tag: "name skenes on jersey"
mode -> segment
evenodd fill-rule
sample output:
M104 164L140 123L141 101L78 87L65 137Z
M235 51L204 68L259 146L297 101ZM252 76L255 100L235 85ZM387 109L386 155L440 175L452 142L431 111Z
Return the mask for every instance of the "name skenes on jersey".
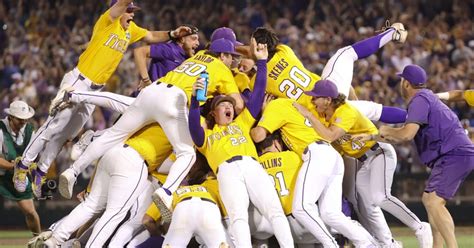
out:
M328 120L317 114L316 115L323 124L328 127L332 125L336 126L344 130L347 133L332 143L335 149L342 153L352 157L358 158L361 156L377 142L371 141L364 142L351 140L351 135L366 133L373 134L377 134L378 130L374 124L365 116L363 115L353 106L347 102L337 108L332 117Z
M199 77L202 72L207 71L209 75L208 89L207 94L212 95L216 93L225 94L240 93L237 87L232 73L228 67L219 59L203 53L199 53L185 61L179 66L172 71L169 72L163 77L157 80L160 82L171 84L180 88L186 93L188 102L190 102L192 91L192 86Z
M266 91L271 94L279 98L288 98L298 100L296 101L307 107L310 102L311 98L302 92L311 90L316 82L320 80L320 76L311 72L305 68L301 61L300 61L291 48L280 43L277 47L277 51L273 57L267 62L267 84ZM251 81L252 90L256 77L254 76Z
M266 153L259 157L259 161L262 166L270 176L273 182L279 196L280 201L286 216L292 213L293 191L295 187L296 182L299 170L302 164L302 160L300 158L295 152L289 151L285 151L283 152L272 152Z
M94 27L91 39L86 49L81 55L77 66L80 72L95 83L100 84L105 84L110 77L115 71L123 56L129 44L131 44L143 38L146 34L147 30L137 26L134 22L130 22L130 25L126 31L120 24L120 17L119 17L112 21L110 15L110 10L108 10L100 16Z
M258 157L255 146L250 136L250 130L255 122L255 120L246 107L228 126L220 126L216 124L212 129L205 129L205 140L203 146L198 149L207 159L211 169L212 169L215 174L218 166L228 159L238 155L243 156L250 156L256 158Z
M293 151L294 151L301 156L307 146L314 141L325 140L313 130L309 121L303 117L293 105L296 100L288 99L277 99L270 102L265 109L259 122L258 126L265 128L268 132L272 133L276 130L281 128L282 133L282 137L287 146Z

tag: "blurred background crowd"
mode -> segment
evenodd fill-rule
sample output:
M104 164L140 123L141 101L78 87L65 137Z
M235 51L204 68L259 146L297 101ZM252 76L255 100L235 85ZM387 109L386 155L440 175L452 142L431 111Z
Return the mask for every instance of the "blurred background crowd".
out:
M393 22L402 22L410 32L406 44L388 44L376 55L355 63L353 84L359 98L375 101L387 105L405 107L405 103L399 94L396 74L406 65L416 63L428 71L430 88L436 92L458 89L474 89L474 1L456 0L388 0L380 1L358 0L306 0L290 1L270 0L252 1L204 0L200 1L186 0L141 0L134 2L143 9L136 13L134 20L137 24L150 30L169 30L187 22L200 28L200 43L204 46L215 28L226 26L234 29L240 42L248 43L251 32L258 26L268 26L274 29L282 42L292 47L308 69L319 74L328 59L337 49L372 35L383 28L387 19ZM0 0L0 109L5 109L14 99L23 99L36 109L35 123L39 124L47 118L48 107L57 90L63 75L77 64L78 57L89 41L94 23L108 7L108 1L88 0ZM133 47L129 47L115 74L107 85L107 91L128 95L134 90L138 82L138 76L133 59ZM419 163L411 144L397 146L399 161L398 173L411 173L422 172L427 169ZM106 110L97 108L86 128L103 129L112 124L116 116ZM474 113L465 103L455 103L450 106L459 116L468 131L474 126ZM59 172L68 165L70 143L58 158L57 163Z

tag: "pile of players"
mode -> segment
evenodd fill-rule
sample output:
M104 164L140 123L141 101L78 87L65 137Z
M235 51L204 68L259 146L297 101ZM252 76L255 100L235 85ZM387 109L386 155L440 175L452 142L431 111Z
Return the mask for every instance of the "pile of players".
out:
M34 135L16 166L13 181L17 190L24 190L30 173L35 196L40 197L47 170L66 140L77 135L96 105L116 110L121 116L113 126L100 132L85 132L80 142L82 146L73 165L62 173L59 180L59 190L62 196L71 198L76 177L90 164L98 160L94 177L81 202L73 211L31 242L32 246L43 243L48 247L75 245L121 247L138 245L153 235L164 235L163 247L186 247L193 236L208 247L252 247L274 235L281 247L312 247L318 244L324 247L340 247L333 235L340 234L347 238L357 247L401 247L393 238L382 212L382 208L396 217L413 231L421 247L433 247L433 235L436 242L451 242L449 226L445 224L438 201L452 197L458 187L450 191L440 184L430 183L423 198L432 225L422 221L390 192L396 161L396 153L390 143L405 141L414 137L424 120L412 112L367 101L359 101L351 86L354 63L375 53L389 42L404 43L408 34L401 23L390 24L379 34L338 50L327 63L321 76L307 70L289 46L280 43L276 34L267 28L256 28L247 46L237 41L233 30L224 27L215 30L205 49L195 53L198 44L198 28L186 24L172 31L149 31L138 27L132 20L138 7L128 0L121 0L113 4L96 22L90 44L81 56L77 67L65 75L59 91L50 108L50 117ZM134 53L141 79L138 96L130 97L100 91L115 69L128 45L142 39L154 44L136 49ZM425 89L427 77L422 67L408 65L400 75L402 93L408 100L421 94L428 99L433 96ZM343 193L351 203L361 224L342 214ZM385 126L379 129L371 122L407 123L401 130ZM209 99L206 103L196 100L196 90L205 90ZM422 159L435 163L433 155L422 155ZM204 72L210 76L207 83L200 75ZM147 71L147 57L152 59Z

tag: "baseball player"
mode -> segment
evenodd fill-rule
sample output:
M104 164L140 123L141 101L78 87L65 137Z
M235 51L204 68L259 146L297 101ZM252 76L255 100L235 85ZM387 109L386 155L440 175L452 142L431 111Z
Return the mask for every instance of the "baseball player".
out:
M473 105L474 107L474 90L464 90L466 91L458 90L453 90L451 91L439 93L435 94L439 97L440 100L451 101L464 101L472 107Z
M204 243L208 248L217 247L227 247L225 231L222 222L217 200L215 199L204 185L192 185L178 188L174 194L173 206L173 215L171 223L165 237L163 244L172 247L186 247L193 236L197 235Z
M208 94L219 93L226 93L236 99L238 109L242 109L243 103L229 68L234 50L233 44L229 41L220 38L212 43L210 50L215 55L196 55L185 61L182 65L170 72L158 81L143 89L134 102L126 110L119 120L101 136L93 141L78 160L67 170L62 174L64 178L63 183L65 188L72 189L77 176L90 162L98 158L106 151L146 125L157 121L164 131L176 154L177 159L171 168L167 179L164 185L154 193L154 197L163 215L169 218L172 199L172 195L188 172L195 159L195 153L188 127L187 116L188 109L187 105L191 94L192 85L201 72L208 71L210 80L208 87Z
M236 247L251 247L251 239L248 221L248 213L249 199L272 224L275 234L281 247L293 247L293 241L288 223L285 217L277 196L268 177L256 160L257 155L255 147L251 140L249 131L261 109L266 83L266 60L268 53L264 44L257 44L252 37L251 48L257 61L258 73L258 80L255 86L254 92L245 109L234 119L234 113L235 103L234 99L228 96L218 96L213 99L207 123L201 125L199 103L195 97L195 90L204 88L201 80L197 81L193 88L193 94L189 116L189 127L194 143L202 154L206 157L212 170L217 176L219 184L219 192L230 219L230 228Z
M285 98L294 99L299 103L308 108L311 106L311 98L302 93L305 91L310 91L314 85L321 77L307 70L301 62L296 56L290 47L280 43L275 33L266 28L257 28L254 34L257 42L266 42L269 48L268 75L267 93L271 94L279 98ZM353 65L355 61L369 56L377 52L379 48L391 41L401 42L402 43L406 41L407 32L401 23L394 23L391 27L387 27L387 30L380 34L346 47L339 49L331 58L325 66L321 78L327 78L333 80L338 87L339 92L348 96L351 88L353 69ZM365 115L370 119L376 121L382 121L388 123L399 123L404 121L406 116L406 111L399 108L385 107L380 104L368 101L354 101L353 104ZM353 93L351 99L357 100ZM252 86L254 79L252 77L250 85Z
M62 98L66 89L71 88L86 91L98 91L102 89L105 83L115 70L129 45L141 39L151 43L166 41L173 37L178 37L188 34L189 28L181 27L173 31L149 31L139 27L133 22L134 12L139 9L131 0L121 0L117 2L113 0L111 7L99 18L94 27L92 37L86 50L81 54L77 67L64 76L58 93L55 102ZM51 115L32 138L26 149L20 162L16 165L13 179L15 187L19 192L24 192L27 184L26 175L30 166L37 157L40 152L43 152L37 168L31 172L33 181L32 188L36 197L41 197L41 186L45 180L45 174L67 139L76 136L94 109L94 105L82 104L76 105L57 114L56 104L51 104Z
M454 224L451 216L445 206L447 200L452 198L461 184L474 168L474 146L465 133L456 115L444 104L438 98L434 93L426 88L427 75L423 68L416 65L409 65L404 68L403 72L398 74L401 78L400 88L401 94L408 103L408 113L407 120L404 126L397 128L385 126L379 127L379 135L363 134L353 138L364 142L371 140L393 143L405 142L413 139L421 159L432 170L422 197L422 201L426 208L433 233L433 247L443 247L443 242L449 247L458 247L454 231Z
M144 46L134 49L135 64L137 65L140 76L140 83L143 85L147 85L156 80L164 76L168 72L174 69L187 59L191 57L195 54L195 49L197 49L199 45L199 41L198 28L187 24L182 26L188 27L191 31L188 35L173 40L169 42L153 44L146 46ZM147 58L151 58L150 64L147 71Z
M355 224L345 217L341 210L342 183L344 168L342 158L336 150L319 134L312 129L309 121L304 118L293 105L296 100L279 98L270 102L266 107L258 124L251 132L252 137L255 142L261 142L268 134L280 129L285 143L289 149L295 152L302 158L303 162L296 181L292 206L292 215L322 243L324 247L338 247L335 240L326 228L325 224L335 229L348 238L358 247L369 247L372 243L369 238L370 234L363 228Z
M35 112L33 108L23 101L13 101L4 111L8 116L0 121L0 195L7 199L15 201L25 216L27 226L34 236L38 235L41 231L40 220L35 208L33 201L33 196L31 188L31 183L27 184L25 189L22 193L15 190L12 179L15 159L20 157L33 134L33 125L27 121L34 116Z
M319 80L311 91L304 93L312 97L315 114L299 104L294 105L304 117L310 121L315 131L332 144L340 153L357 159L359 170L356 175L356 185L362 204L369 220L374 225L370 229L374 231L374 236L382 243L383 247L389 247L393 242L392 236L384 218L374 211L375 206L379 206L384 210L396 217L414 231L421 247L425 248L432 247L432 238L431 229L428 223L421 222L417 216L407 208L403 202L391 195L391 187L396 164L396 154L394 148L388 144L374 141L362 142L352 140L351 135L363 133L377 134L377 129L373 123L353 106L346 102L344 94L338 93L337 87L331 80Z

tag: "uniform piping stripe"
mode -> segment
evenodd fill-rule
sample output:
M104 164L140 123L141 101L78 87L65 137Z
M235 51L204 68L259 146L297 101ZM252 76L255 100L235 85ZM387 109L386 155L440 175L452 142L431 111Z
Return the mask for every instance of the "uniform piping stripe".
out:
M116 99L108 96L96 95L85 93L77 93L73 91L69 93L72 95L86 96L90 96L100 98L104 98L109 99L113 101L121 104L128 107L129 105L130 107L130 105Z
M183 175L188 169L192 164L192 162L196 156L197 155L193 155L193 158L191 158L188 164L188 165L185 170L182 171L178 177L178 178L175 179L167 189L171 188Z
M385 150L383 149L381 149L384 157L383 162L384 160L384 190L385 198L389 201L393 203L393 204L397 206L404 212L409 216L415 220L416 222L421 223L412 215L413 213L408 212L401 206L397 203L392 200L391 199L391 194L390 197L387 193L386 188L387 190L386 183L386 159Z
M124 207L128 202L131 198L134 193L137 189L139 184L142 180L143 176L143 169L145 165L145 162L143 162L142 165L142 171L135 187L131 194L126 201L124 205L120 208L118 212L111 217L101 228L93 239L91 239L92 237L89 238L89 240L92 240L89 246L92 247L94 242L99 235L100 233L110 221L112 219L120 212L122 211Z
M337 61L342 54L349 49L353 48L349 46L350 47L348 47L341 52L337 57L334 63L332 64L330 73L324 78L326 78L330 77L330 76L334 70L335 65L337 62Z
M304 204L302 199L301 204L302 208L306 213L319 227L323 232L324 234L328 236L330 240L333 240L332 235L328 234L325 230L316 219L313 218L308 211L304 208ZM308 150L309 155L308 164L307 168L306 169L304 178L303 182L302 197L303 200L304 198L305 188L306 179L308 171L310 166L309 167L311 160L311 150ZM338 244L336 243L335 243L336 245Z

